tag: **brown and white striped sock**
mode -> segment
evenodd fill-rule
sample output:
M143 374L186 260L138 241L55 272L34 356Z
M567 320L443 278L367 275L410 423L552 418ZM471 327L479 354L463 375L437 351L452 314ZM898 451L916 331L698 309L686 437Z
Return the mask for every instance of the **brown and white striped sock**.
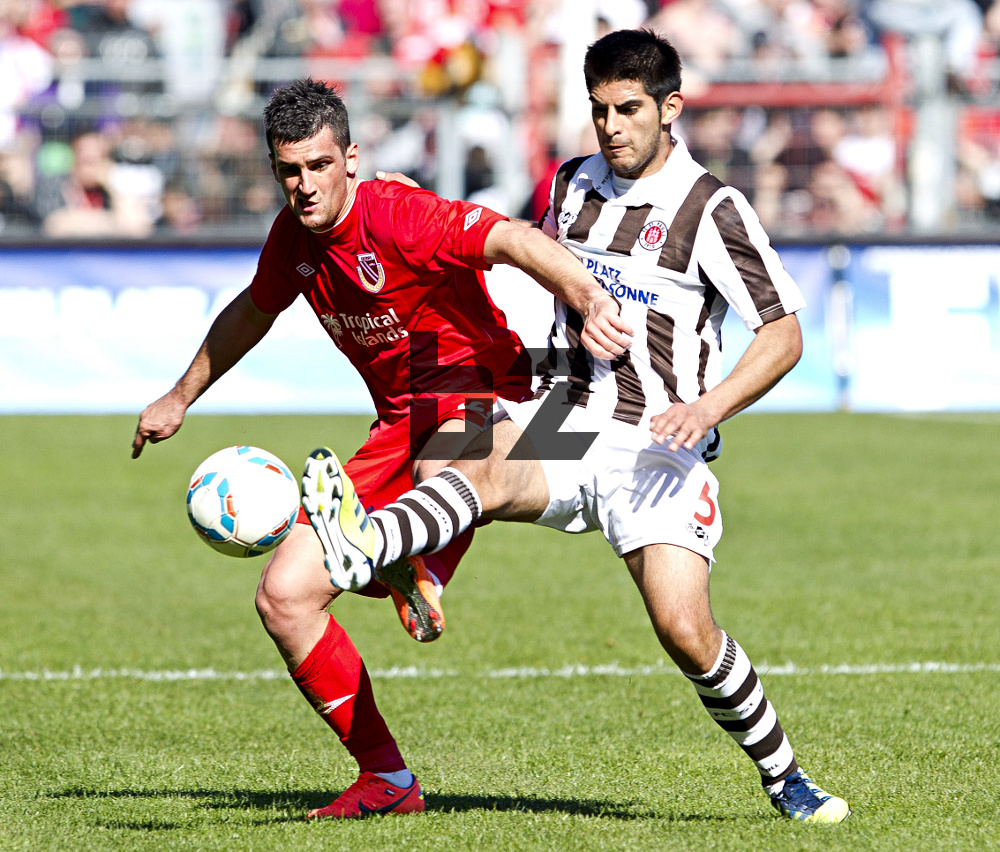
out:
M709 714L732 738L755 763L765 787L773 786L798 769L791 747L771 704L764 695L763 687L746 654L736 641L724 633L722 647L715 665L707 674L699 676L687 674Z
M437 475L430 477L395 501L369 514L375 529L375 570L406 556L432 553L442 548L476 521L482 513L481 502L473 486L463 474L453 468L445 467Z

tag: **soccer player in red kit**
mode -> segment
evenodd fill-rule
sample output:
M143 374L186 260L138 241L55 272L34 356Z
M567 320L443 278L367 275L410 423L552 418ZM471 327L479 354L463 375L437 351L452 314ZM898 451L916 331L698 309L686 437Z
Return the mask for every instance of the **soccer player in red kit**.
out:
M364 506L378 509L412 484L438 472L475 431L467 427L485 427L494 398L524 399L529 379L520 342L486 292L482 272L498 261L519 267L585 317L582 341L597 357L614 357L628 344L617 306L570 253L536 229L524 228L478 205L444 200L430 192L399 184L357 180L359 147L351 142L346 108L338 94L321 82L301 80L275 91L263 111L272 170L287 201L268 235L253 282L218 315L187 371L169 392L142 411L133 442L133 459L139 456L146 442L155 443L176 434L190 405L264 337L278 315L302 293L335 343L364 377L379 415L368 440L346 465ZM298 687L358 763L360 777L330 805L311 811L308 816L346 818L424 810L423 796L376 705L369 676L357 649L327 608L345 588L379 598L391 594L405 626L416 639L430 640L444 627L438 595L471 541L471 530L435 555L398 562L375 576L354 576L348 584L334 585L318 535L301 512L299 524L273 553L262 573L256 597L257 611Z

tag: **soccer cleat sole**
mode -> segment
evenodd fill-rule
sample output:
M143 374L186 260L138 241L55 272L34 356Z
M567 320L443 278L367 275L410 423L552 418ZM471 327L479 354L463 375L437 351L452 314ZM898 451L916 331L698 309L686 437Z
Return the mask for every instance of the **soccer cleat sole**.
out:
M342 545L340 536L331 531L331 527L340 528L339 513L343 505L344 487L341 475L335 464L332 451L321 448L312 452L306 462L302 478L302 506L323 547L325 564L334 586L346 591L356 591L364 587L371 579L370 564L361 556L347 553Z
M834 797L813 813L807 816L801 813L788 811L775 805L782 817L795 821L822 824L832 824L841 823L851 816L852 811L847 802L841 799Z
M839 823L845 821L852 813L850 806L846 801L837 797L832 797L821 807L813 814L805 820L806 822L817 823Z
M389 587L402 624L412 638L421 643L427 643L436 640L444 632L445 620L438 596L432 581L428 579L418 580L411 560L416 561L421 557L410 557L398 560L378 570L377 579L385 585Z

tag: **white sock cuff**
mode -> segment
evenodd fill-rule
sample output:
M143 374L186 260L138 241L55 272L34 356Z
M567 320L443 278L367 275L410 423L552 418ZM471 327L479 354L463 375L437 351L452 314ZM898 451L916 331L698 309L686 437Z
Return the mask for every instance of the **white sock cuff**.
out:
M482 503L476 490L468 478L458 470L452 467L445 467L436 475L450 484L468 508L474 522L482 515Z
M726 661L727 655L727 651L732 647L731 657L735 658L735 650L738 646L725 631L722 631L722 643L716 659L709 671L700 675L685 673L688 678L694 681L707 681L715 679L720 673L720 670Z

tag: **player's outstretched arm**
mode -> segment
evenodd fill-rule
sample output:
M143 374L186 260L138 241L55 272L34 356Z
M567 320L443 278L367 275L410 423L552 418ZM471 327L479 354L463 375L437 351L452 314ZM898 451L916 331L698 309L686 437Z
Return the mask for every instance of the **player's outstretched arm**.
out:
M798 361L802 352L801 326L793 313L759 327L755 337L728 376L714 388L691 404L678 403L651 419L651 432L653 440L661 444L670 441L669 450L676 451L682 446L690 450L715 426L747 407L767 393Z
M147 442L155 444L172 436L181 427L187 408L262 339L274 322L275 315L261 313L253 303L248 289L239 294L216 318L188 369L169 392L146 407L140 415L132 446L132 459L138 458Z
M620 318L618 303L603 290L569 251L534 227L534 223L518 220L497 223L490 231L485 244L486 259L491 263L504 263L518 267L584 317L584 328L580 340L595 357L611 359L623 353L631 343L632 330ZM394 181L417 188L417 183L403 173L376 171L376 179L389 182Z
M551 293L579 313L584 319L584 330L580 338L589 351L598 358L612 359L623 353L631 343L632 330L621 318L618 304L595 280L572 253L538 229L513 222L502 221L494 225L487 237L484 251L487 262L509 264L524 271Z

